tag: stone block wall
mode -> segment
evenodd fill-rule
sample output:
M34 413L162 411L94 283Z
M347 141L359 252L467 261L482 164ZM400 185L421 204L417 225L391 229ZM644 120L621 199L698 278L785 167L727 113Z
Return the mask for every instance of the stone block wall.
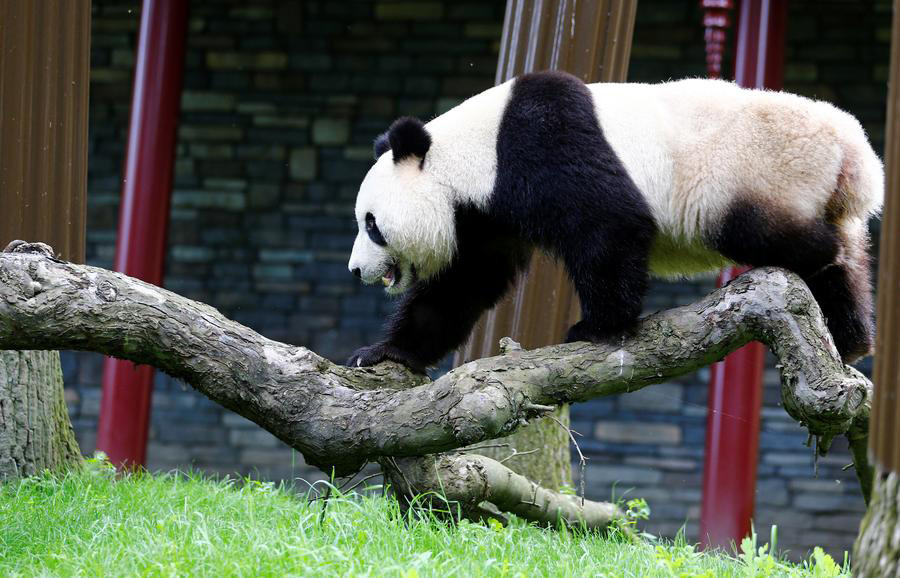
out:
M345 268L356 227L352 210L357 187L371 163L371 141L397 116L407 114L429 118L493 83L504 5L503 1L291 0L192 0L165 286L215 306L223 313L275 339L304 345L337 361L360 345L374 340L391 305L378 288L362 288ZM684 524L689 540L697 538L708 369L676 381L615 399L605 399L572 407L574 427L584 435L589 496L606 499L613 495L647 497L653 511L647 531L671 536ZM798 0L791 3L785 80L788 90L833 101L860 117L880 153L883 139L890 18L889 0L859 2ZM850 458L841 446L819 462L817 478L805 433L781 410L774 363L767 372L757 499L757 528L778 523L781 545L800 555L812 544L824 544L838 556L851 545L863 506L851 472L840 471ZM106 268L112 263L140 2L136 0L96 0L93 9L89 171L88 262ZM148 456L150 469L197 467L209 472L251 474L273 479L316 479L322 475L304 465L301 457L252 423L223 410L174 379L157 374ZM630 80L649 82L704 74L703 32L696 1L640 0ZM99 406L100 356L63 353L69 407L84 452L93 451ZM650 312L690 301L714 287L712 278L654 285L645 308Z

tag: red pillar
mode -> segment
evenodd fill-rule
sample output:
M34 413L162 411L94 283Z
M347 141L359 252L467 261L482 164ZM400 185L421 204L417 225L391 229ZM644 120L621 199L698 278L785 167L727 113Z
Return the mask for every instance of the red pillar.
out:
M126 159L125 163L115 263L115 270L157 285L162 283L179 106L182 83L188 2L184 0L143 0ZM145 460L152 388L153 370L150 366L137 367L131 362L108 358L104 362L102 395L97 445L115 464L142 465Z
M750 533L752 516L754 511L765 349L762 344L754 342L731 354L711 368L707 419L705 460L700 528L700 541L705 546L729 547ZM735 82L744 87L782 89L787 0L741 0L735 40ZM719 281L720 286L747 269L731 267L722 272Z

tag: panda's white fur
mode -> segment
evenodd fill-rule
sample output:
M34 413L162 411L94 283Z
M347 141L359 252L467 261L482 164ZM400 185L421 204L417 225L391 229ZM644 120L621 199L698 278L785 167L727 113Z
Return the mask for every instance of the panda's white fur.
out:
M418 159L410 158L395 163L390 153L381 155L364 179L357 197L355 215L359 225L359 233L354 244L349 264L350 271L359 268L364 281L372 283L380 279L392 262L401 267L403 274L398 284L387 289L391 293L399 293L407 289L413 278L409 270L410 263L415 263L418 278L430 278L450 261L455 249L454 206L468 202L483 208L491 198L496 172L496 141L501 120L512 85L511 81L492 88L469 99L425 125L433 140L421 171ZM372 242L365 230L365 216L368 212L375 215L380 230L388 241L388 247L381 247Z
M660 275L690 274L717 268L728 261L699 242L703 234L713 228L736 197L745 196L803 219L819 217L838 189L846 196L844 224L849 230L864 227L865 220L881 208L884 193L883 168L856 119L829 104L782 92L744 89L722 80L690 79L656 84L589 84L601 130L650 206L660 232L650 257L651 272ZM375 282L392 259L407 266L414 262L420 278L429 278L449 262L454 252L454 207L466 202L483 208L490 200L497 173L495 142L514 79L476 95L425 125L433 141L421 171L416 158L394 163L390 154L381 155L362 183L355 212L360 225L349 268L361 268L364 280ZM365 233L364 216L371 211L390 245L386 249L373 244ZM407 287L412 275L404 275L405 281L391 290L398 293Z
M713 229L736 197L742 194L767 207L776 207L800 220L819 217L839 187L847 197L846 226L855 227L881 208L884 192L882 165L856 119L832 105L783 92L744 89L722 80L691 79L661 84L589 84L603 133L648 201L661 232L651 257L651 271L660 275L687 274L718 267L722 263L697 242L703 234Z

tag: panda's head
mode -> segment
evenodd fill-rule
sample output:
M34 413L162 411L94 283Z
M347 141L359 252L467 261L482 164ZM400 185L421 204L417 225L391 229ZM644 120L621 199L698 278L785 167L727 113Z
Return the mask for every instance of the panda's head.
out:
M375 143L376 162L365 177L358 194L355 213L359 229L348 265L350 270L367 283L383 282L388 293L401 293L418 279L427 280L442 270L450 261L455 250L454 205L450 187L435 175L431 136L421 121L406 116L393 123L388 132L378 138Z

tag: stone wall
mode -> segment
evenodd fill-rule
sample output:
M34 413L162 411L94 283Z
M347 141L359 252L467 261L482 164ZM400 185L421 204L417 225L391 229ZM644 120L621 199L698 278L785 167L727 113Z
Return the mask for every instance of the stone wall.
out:
M193 0L191 14L165 286L216 307L225 314L273 338L299 344L337 360L376 337L383 317L392 308L379 289L361 287L345 268L355 229L352 208L357 186L371 162L371 140L401 113L429 118L493 83L504 2L429 1ZM708 369L680 380L626 396L578 405L572 411L575 428L585 435L582 447L590 458L586 479L591 497L644 496L653 507L648 531L671 536L685 523L689 540L697 537ZM757 500L757 528L777 522L781 546L801 554L812 544L824 544L839 556L851 544L863 506L851 473L840 470L850 460L843 447L819 462L817 479L805 433L781 410L775 371L771 362L767 374ZM791 2L786 77L787 89L833 101L860 117L877 147L882 150L890 18L888 0L869 2ZM94 3L91 80L88 262L107 267L112 263L139 7L138 0L99 0ZM148 461L151 469L196 467L210 472L252 474L270 478L319 478L297 454L246 420L224 411L175 380L157 374ZM630 76L635 82L704 75L703 33L695 1L641 0ZM83 451L93 451L99 402L100 356L65 353L63 358L68 400ZM714 286L711 278L691 282L655 284L646 304L651 311L690 301Z

